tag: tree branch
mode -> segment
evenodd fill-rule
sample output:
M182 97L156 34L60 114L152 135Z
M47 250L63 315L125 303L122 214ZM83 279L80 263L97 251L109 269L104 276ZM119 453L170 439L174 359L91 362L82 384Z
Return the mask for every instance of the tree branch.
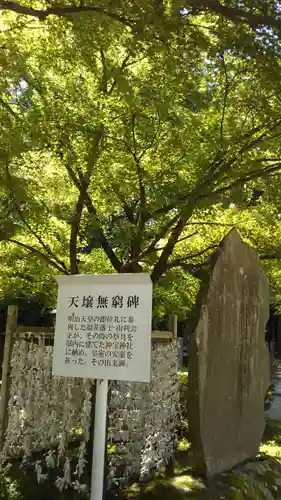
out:
M47 255L42 252L39 250L27 244L25 244L16 240L10 239L5 239L5 241L7 241L23 248L31 252L36 254L57 270L62 273L65 274L69 274L69 272L63 267L61 267Z
M217 189L217 190L212 191L212 193L207 193L202 195L199 199L201 199L209 197L210 195L214 195L221 194L227 191L232 189L232 188L250 181L251 180L264 177L266 175L268 175L279 170L281 170L281 163L278 163L277 165L269 167L265 167L264 169L260 169L253 172L238 179L227 185Z
M169 239L159 259L152 272L151 277L153 283L155 283L160 277L167 268L168 264L168 259L172 253L178 239L185 226L186 222L188 219L188 214L185 214L185 216L181 216L177 224L172 231ZM281 164L267 167L263 169L258 170L237 180L230 184L214 191L202 195L198 195L198 189L196 189L196 197L195 199L199 200L207 197L211 195L221 194L223 192L227 191L235 186L256 178L261 177L265 175L281 169ZM189 211L191 215L194 206L190 206Z
M135 262L140 259L141 252L141 248L143 233L144 232L147 220L147 213L146 198L145 187L144 183L143 178L144 171L141 165L141 161L145 154L152 146L157 136L159 129L160 125L159 114L158 117L158 129L153 136L151 140L142 151L138 154L138 148L135 131L136 123L136 117L135 113L132 113L131 118L132 141L133 145L131 150L130 146L126 144L127 149L133 157L136 167L139 189L139 200L140 206L137 215L136 220L138 228L137 233L135 237L132 241L131 248L131 254L130 259L131 263Z
M167 268L168 260L173 251L174 248L185 226L188 216L180 217L177 223L171 232L171 234L165 247L163 250L161 255L153 270L151 275L151 279L153 283L157 282L163 273Z
M276 253L271 254L267 254L261 255L259 256L260 260L281 260L281 254L280 249L278 254L278 250Z
M5 108L9 113L10 114L14 117L18 118L19 117L18 113L15 112L9 104L5 102L2 98L0 98L0 102L3 108Z
M197 222L188 222L188 226L195 225L203 225L214 226L231 227L233 228L236 225L234 224L227 223L211 222L203 222L199 221Z
M106 62L104 51L101 49L100 48L101 59L102 63L103 73L101 81L101 89L105 94L107 93L108 75L107 67Z
M69 274L69 271L64 262L57 258L57 257L50 248L35 231L34 231L25 218L19 205L16 198L13 187L11 177L8 166L6 166L6 171L8 183L14 207L20 218L22 222L29 231L37 240L45 251L52 257L53 261L55 261L59 267L59 268L64 270L64 274Z
M223 187L219 190L210 192L210 185L213 189L216 185L214 181L219 182L224 182L224 178L219 178L222 174L228 171L239 159L243 154L251 149L264 139L269 132L271 132L281 125L281 119L276 120L271 120L268 122L253 128L252 130L243 135L243 141L249 139L259 132L261 132L259 136L253 139L240 148L239 151L228 160L226 156L228 151L221 155L220 156L220 160L212 163L206 174L199 182L193 193L189 192L183 193L178 196L177 200L162 207L149 214L149 218L153 218L158 215L165 214L174 209L180 206L183 210L189 201L191 196L197 192L198 194L196 200L206 198L215 193L218 193L226 191L230 189L230 185ZM241 183L246 182L255 178L261 177L269 173L268 169L262 169L258 171L255 171L254 175L250 174L241 178ZM238 178L231 186L237 186L240 182ZM278 170L275 167L272 171ZM207 191L203 192L207 187ZM278 132L277 136L280 135Z
M267 174L267 175L281 169L281 164L270 166L255 171L245 176L240 178L228 185L214 191L203 194L199 192L206 182L206 179L198 185L192 194L189 194L189 202L193 201L190 206L188 212L183 215L179 218L178 222L172 231L168 241L159 259L152 272L151 277L153 283L155 283L166 269L168 264L168 260L173 251L173 250L178 239L185 226L188 219L188 215L192 214L194 202L210 196L220 194L236 186L244 183L256 178L261 177Z
M103 133L103 127L101 126L95 131L95 137L93 141L90 154L88 160L88 164L87 169L84 175L80 178L79 189L79 194L75 209L72 217L71 224L70 247L70 268L71 274L78 274L77 249L77 242L82 214L83 210L87 197L88 189L90 181L94 166L95 166L99 156L100 143Z
M96 5L88 6L81 5L79 6L71 5L63 6L52 6L45 9L35 9L31 7L24 6L19 3L11 1L0 0L0 9L5 10L12 11L19 14L23 14L29 16L35 17L43 21L50 15L54 15L60 17L82 13L97 13L103 15L112 19L118 22L131 27L134 25L134 21L126 17L110 11Z
M139 260L143 260L142 257L145 256L145 257L155 252L164 250L165 248L165 246L161 247L157 247L151 248L148 252L148 250L142 253L141 256L139 255L134 259L132 259L132 262ZM198 234L198 232L196 231L184 237L177 240L176 245Z
M223 134L224 122L226 110L227 100L229 88L229 84L227 70L225 62L224 55L222 54L221 58L222 60L225 78L224 98L223 99L223 106L221 118L220 127L220 141L223 142Z
M244 153L250 150L259 143L271 132L281 125L281 119L271 120L254 127L252 129L237 138L234 144L243 145L239 147L237 152L233 154L230 148L228 148L223 152L219 149L206 175L205 184L208 185L210 179L219 179L220 175L228 170L242 157ZM227 157L229 153L231 156L229 159ZM258 138L255 134L259 134Z
M130 55L127 55L123 61L119 69L119 75L121 75L122 71L130 65L135 63L134 62L128 63L128 61L130 57ZM117 84L117 79L115 78L108 92L109 95L111 95Z
M146 249L142 252L140 256L140 260L147 255L157 250L156 246L159 241L164 238L171 227L177 222L179 218L179 214L176 214L173 218L168 221L164 226L162 226L147 249Z
M144 214L146 207L146 200L145 189L143 181L143 173L140 162L142 160L138 156L137 150L137 146L135 132L135 125L136 117L134 113L132 115L132 130L133 146L133 150L132 154L135 162L137 175L138 179L139 189L140 203L140 207L138 219L139 236L141 240L141 234L143 230L145 225L145 221ZM136 248L136 249L139 254L140 248Z
M271 15L255 14L251 12L243 10L239 8L234 7L223 4L218 0L189 0L188 3L192 5L198 9L208 10L214 13L219 14L237 24L241 24L246 22L249 25L254 28L262 25L280 28L281 26L281 20Z
M182 258L178 258L168 263L167 268L167 269L171 269L173 267L178 267L186 263L184 262L188 259L191 259L199 257L205 254L205 253L215 249L218 248L219 245L217 244L213 244L207 247L203 250L193 254L190 254Z
M105 236L103 231L101 227L99 227L99 235L101 246L116 271L120 272L122 265L121 261L119 260L108 241ZM62 160L67 171L75 186L80 193L81 187L80 181L73 170L68 163ZM89 214L93 214L98 221L98 217L96 209L93 204L90 196L88 192L86 192L85 197L85 204L87 208Z
M75 5L58 6L52 5L46 9L36 9L22 5L17 2L0 0L0 9L11 11L44 20L51 15L55 15L61 17L77 14L85 12L101 14L125 25L133 27L137 20L129 18L106 9L97 5L90 5L86 6L81 1L79 6ZM223 4L218 0L187 0L185 7L193 7L197 11L211 12L220 15L236 24L241 24L245 23L254 28L261 26L265 26L281 28L281 19L272 15L262 14L258 14L235 7Z
M226 151L217 162L212 164L204 179L204 177L201 182L200 185L201 192L203 187L208 187L211 183L214 187L216 182L222 182L225 180L222 175L229 171L234 165L243 155L243 154L252 149L264 140L263 139L269 135L269 133L277 129L281 124L281 120L279 119L277 120L271 120L268 122L257 127L255 127L250 131L246 133L243 137L239 139L239 143L243 144L235 154L230 157L230 159L227 159L227 155L228 151ZM255 134L260 132L260 136L256 137L255 138ZM276 136L268 136L269 140ZM280 133L276 134L280 136ZM242 142L245 141L245 144Z
M14 25L9 28L2 30L0 30L0 34L5 34L11 32L18 31L16 30L31 29L38 29L38 25L35 24L35 20L33 19L29 21L25 21L24 23L18 23ZM0 47L2 48L6 48L5 45L4 47ZM1 5L0 8L1 10Z
M122 207L126 216L128 220L131 224L136 224L136 220L134 214L134 210L123 198L122 203Z
M255 162L281 162L281 158L280 157L274 158L264 157L266 158L259 158L255 159Z

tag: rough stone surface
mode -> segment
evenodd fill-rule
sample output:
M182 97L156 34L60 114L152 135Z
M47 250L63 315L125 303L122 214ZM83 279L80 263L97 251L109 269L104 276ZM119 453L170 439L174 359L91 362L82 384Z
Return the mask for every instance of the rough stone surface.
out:
M189 426L196 471L208 477L226 470L256 455L264 429L264 399L270 383L270 369L269 354L265 341L265 329L269 313L269 297L268 282L256 253L242 241L237 231L232 230L223 240L218 251L214 254L208 282L202 285L197 301L194 328L189 347Z
M262 458L235 468L227 477L228 482L233 485L235 489L239 494L232 498L246 499L253 498L257 500L273 500L281 498L281 493L280 489L281 483L281 464L275 459L271 457L264 457Z

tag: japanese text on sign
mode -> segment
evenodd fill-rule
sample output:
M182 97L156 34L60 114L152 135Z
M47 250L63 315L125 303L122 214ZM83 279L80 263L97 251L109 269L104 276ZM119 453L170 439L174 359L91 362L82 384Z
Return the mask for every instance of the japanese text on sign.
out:
M92 295L86 296L85 295L81 298L78 296L69 297L69 308L74 307L78 308L80 306L83 308L93 308L95 307L100 308L106 308L110 307L109 298L105 296L98 295L95 305L94 298ZM111 298L111 308L121 308L125 307L130 308L135 307L136 309L139 305L139 297L135 295L126 297L124 300L124 297L120 295L116 295Z
M122 366L127 367L126 359L132 359L133 351L134 333L137 332L137 327L134 323L134 316L95 316L90 315L86 316L79 316L72 313L68 318L68 327L65 357L65 364L72 364L86 365L85 356L93 358L91 361L94 366L111 366L115 367Z
M150 374L151 326L151 314L152 288L150 280L146 275L136 275L136 283L132 283L132 275L106 275L103 283L103 276L76 276L58 277L59 291L54 354L53 373L58 375L143 381L149 380ZM117 283L119 290L113 293Z

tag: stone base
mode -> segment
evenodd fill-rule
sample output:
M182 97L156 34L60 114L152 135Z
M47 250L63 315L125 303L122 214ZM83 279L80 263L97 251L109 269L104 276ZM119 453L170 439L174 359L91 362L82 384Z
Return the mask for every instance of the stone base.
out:
M275 500L281 498L281 463L270 457L263 457L263 458L252 461L237 467L230 472L220 475L223 479L222 484L227 484L234 494L232 498L238 499Z

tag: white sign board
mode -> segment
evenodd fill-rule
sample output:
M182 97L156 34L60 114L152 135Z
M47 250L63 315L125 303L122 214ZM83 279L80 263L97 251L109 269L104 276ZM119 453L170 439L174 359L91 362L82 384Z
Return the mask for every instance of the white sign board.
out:
M82 275L60 276L56 278L59 286L56 319L53 364L53 375L99 379L149 382L151 370L151 356L152 284L148 274Z

